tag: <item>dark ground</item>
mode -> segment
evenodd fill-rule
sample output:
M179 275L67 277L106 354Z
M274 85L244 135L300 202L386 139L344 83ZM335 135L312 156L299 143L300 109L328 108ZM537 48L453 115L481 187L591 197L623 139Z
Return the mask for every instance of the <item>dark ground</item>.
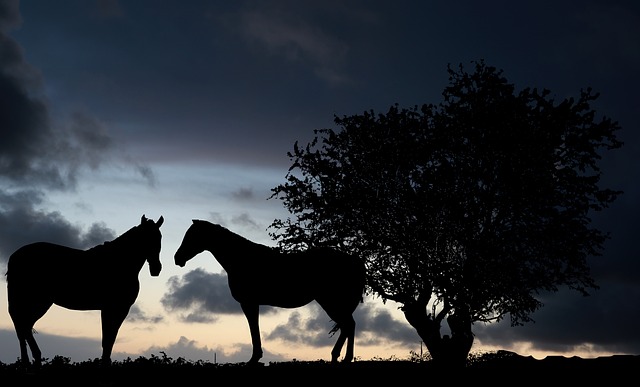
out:
M640 356L630 355L620 355L590 359L558 357L550 357L540 360L504 351L499 351L474 360L465 369L450 369L440 366L432 361L419 362L400 360L373 360L334 364L322 360L306 362L298 361L265 364L250 366L243 364L215 364L207 362L192 362L156 357L115 362L108 369L101 367L98 360L72 364L69 359L58 357L44 363L40 369L24 369L17 362L13 364L0 364L0 386L138 386L142 387L161 386L183 387L199 385L217 386L224 382L262 384L275 384L279 386L339 384L355 384L359 386L373 386L388 385L409 386L418 384L461 382L517 385L553 385L578 382L590 385L597 383L607 386L620 385L632 385L637 382L637 374L640 370Z

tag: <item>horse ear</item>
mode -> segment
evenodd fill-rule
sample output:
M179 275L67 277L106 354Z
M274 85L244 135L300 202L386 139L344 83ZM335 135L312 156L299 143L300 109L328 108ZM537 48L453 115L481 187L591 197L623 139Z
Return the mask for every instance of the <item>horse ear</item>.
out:
M145 215L143 214L141 218L141 224L145 222L144 221L148 220L147 219Z
M163 216L160 216L160 217L156 223L157 226L159 227L163 224L164 220Z

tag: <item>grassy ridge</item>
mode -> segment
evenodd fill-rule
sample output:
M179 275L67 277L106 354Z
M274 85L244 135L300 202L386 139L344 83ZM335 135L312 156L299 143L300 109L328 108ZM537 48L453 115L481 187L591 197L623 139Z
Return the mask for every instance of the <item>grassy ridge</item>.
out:
M276 383L280 386L307 384L320 384L351 380L358 385L378 385L399 383L403 385L411 384L410 380L420 380L424 382L447 381L468 381L507 380L511 383L532 385L565 382L592 382L599 379L609 385L635 379L635 375L640 368L640 356L623 355L591 359L556 357L549 357L539 360L504 351L500 351L472 358L465 369L449 369L430 361L394 360L373 360L334 364L324 361L297 361L262 364L251 366L241 363L216 364L203 361L187 361L181 358L175 360L164 355L116 361L109 367L103 367L98 359L76 363L70 362L68 358L58 357L45 361L39 369L26 368L18 362L10 364L0 363L0 386L43 386L54 385L77 386L161 386L184 387L202 383L214 385L222 381L261 383Z

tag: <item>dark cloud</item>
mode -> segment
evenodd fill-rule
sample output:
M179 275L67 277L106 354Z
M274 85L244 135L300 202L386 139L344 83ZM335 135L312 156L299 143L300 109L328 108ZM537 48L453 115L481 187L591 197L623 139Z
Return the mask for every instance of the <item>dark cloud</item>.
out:
M508 321L487 325L476 323L473 330L476 336L482 343L508 348L519 342L531 342L532 348L539 351L570 352L586 348L595 351L625 354L640 354L640 340L637 334L637 322L640 317L637 306L637 301L640 297L640 292L637 286L627 286L617 283L606 282L601 284L601 289L586 297L564 290L557 293L544 295L542 299L544 306L531 316L536 321L523 326L511 327Z
M12 181L30 184L37 182L45 185L59 188L65 186L65 180L58 166L51 158L51 146L56 146L58 141L50 127L47 102L43 95L42 81L39 73L26 62L21 49L18 44L3 31L0 31L0 133L2 140L0 144L0 178L7 178Z
M333 325L328 317L324 313L324 318L320 324L320 314L318 306L314 304L303 310L311 311L312 315L310 318L304 318L302 313L298 309L292 312L285 323L277 325L274 329L265 335L265 339L270 340L274 340L279 339L287 342L301 344L314 347L321 347L331 345L335 342L336 336L332 338L329 332Z
M0 189L0 262L6 264L10 254L21 246L32 242L43 241L79 248L87 248L115 238L115 232L103 223L93 223L87 231L78 226L71 224L63 215L56 211L49 211L38 209L38 205L42 204L44 197L43 192L25 190L12 193L7 192Z
M251 188L243 187L231 193L232 198L235 200L241 201L250 200L254 198L256 196Z
M155 187L157 184L157 179L153 170L149 165L143 164L137 161L133 160L131 162L132 166L133 164L134 169L147 183L151 187Z
M115 239L117 235L114 230L110 229L104 222L94 222L84 234L81 239L80 248L85 248L95 246L107 241Z
M250 46L256 49L265 50L272 55L282 56L286 61L303 64L313 70L313 74L328 83L338 85L351 82L344 69L349 48L348 44L335 35L326 19L322 17L323 23L314 23L318 12L322 12L327 10L324 6L297 6L296 2L284 4L276 2L274 3L257 4L256 8L243 10L237 17L237 23L225 23L239 29L240 33L244 36ZM336 7L332 4L326 6L335 11ZM330 14L325 11L325 17Z
M126 321L132 322L154 324L161 323L164 319L164 317L160 315L151 316L144 312L136 302L131 307L127 316Z
M69 358L74 362L79 362L96 359L100 358L102 352L101 341L100 339L61 336L48 334L40 331L36 336L40 349L41 347L43 357L47 359L53 359L54 356L61 356ZM0 342L15 344L15 350L10 353L15 353L15 357L10 358L8 354L4 351L0 352L0 361L8 364L13 363L18 361L19 353L19 349L15 331L6 329L0 329ZM122 359L122 358L114 356L113 358Z
M4 0L0 2L0 29L3 33L10 29L17 26L21 23L21 19L19 9L19 0Z
M162 357L162 352L175 360L180 357L192 360L203 360L213 362L215 353L219 363L226 362L236 363L247 360L251 355L251 345L240 346L237 353L227 353L221 348L209 349L205 346L199 347L197 343L182 336L177 342L166 347L152 346L140 353L130 353L119 351L116 343L112 356L112 360L119 361L138 358L140 356L150 357L155 356ZM55 355L70 358L72 362L81 362L100 358L102 351L101 340L89 338L62 336L39 332L36 338L45 358L52 359ZM7 343L15 343L14 351L0 351L0 362L11 364L19 360L19 350L14 329L0 329L0 342Z
M389 312L370 301L360 304L354 313L354 319L356 323L356 342L358 346L376 346L383 345L406 346L414 346L419 345L420 339L415 330L405 321L394 318ZM329 333L334 324L328 316L317 303L313 302L302 309L293 311L286 322L278 325L264 336L266 340L281 340L288 342L317 347L334 346L337 336Z
M144 351L150 355L161 356L166 356L175 360L179 358L192 359L198 359L206 361L214 362L214 358L217 361L218 354L223 355L224 353L222 349L218 348L214 348L210 349L206 346L199 346L197 342L181 336L178 341L165 347L159 346L153 346Z
M179 277L175 276L170 277L167 282L168 291L161 297L161 303L168 312L185 311L180 315L181 319L188 322L209 323L217 321L217 314L243 314L239 304L231 295L226 274L209 273L199 267Z
M393 316L387 309L380 308L379 304L377 304L370 300L359 306L354 315L356 320L358 332L362 332L368 343L376 345L381 341L397 345L414 346L420 342L420 338L414 328L409 325L404 318L398 319Z
M266 229L266 227L261 227L259 223L250 213L246 212L242 212L238 214L229 216L224 215L218 212L210 212L207 220L225 227L229 227L231 225L247 231L248 232L258 231L262 231Z
M477 338L483 343L507 348L518 342L529 342L532 349L543 351L569 352L585 348L602 352L636 354L640 353L640 341L635 322L640 320L640 306L637 301L640 297L640 262L637 258L637 220L640 215L636 194L637 189L628 177L614 180L623 184L625 193L610 208L593 216L594 221L593 226L610 232L611 239L606 242L604 254L599 257L590 257L589 262L593 277L600 288L591 292L591 296L583 297L575 292L564 288L555 293L547 293L540 296L544 306L532 315L535 321L524 326L511 327L508 320L489 325L477 323L473 328ZM629 172L629 176L637 176L637 170L629 171L630 165L620 165ZM613 169L607 169L615 174L620 172Z
M590 257L589 262L593 276L599 288L586 297L564 287L555 293L546 293L541 295L541 300L545 305L531 316L536 321L523 326L511 327L508 320L495 324L488 325L477 323L474 327L474 332L481 343L507 347L517 342L530 342L532 349L543 351L571 351L582 348L591 348L592 350L615 353L636 354L640 353L640 339L635 322L640 321L640 306L636 300L640 300L640 263L637 252L636 242L638 234L636 224L640 214L637 201L626 192L618 202L602 213L594 216L594 226L611 232L611 239L606 242L604 254L598 257Z
M237 344L232 348L225 348L218 346L210 348L186 337L181 336L178 341L166 347L157 346L153 346L147 349L144 353L157 356L165 356L175 359L182 357L186 359L207 361L213 363L237 363L246 362L252 355L253 346L249 343L241 344ZM273 362L288 361L292 360L269 351L267 347L263 347L264 355L263 362Z
M94 118L82 113L74 112L69 128L69 142L73 141L68 149L62 149L62 151L69 151L75 148L78 156L79 165L86 164L94 170L104 162L104 157L114 147L114 140L108 135L106 126Z
M242 213L232 217L231 222L232 224L237 225L253 230L261 230L257 222L250 214L246 213Z
M83 168L95 169L108 162L113 162L120 158L122 151L118 148L108 132L106 125L86 113L73 112L68 123L54 123L51 117L50 104L45 94L44 81L39 71L27 62L21 47L8 33L7 26L14 26L19 22L18 3L11 1L2 1L0 7L0 45L0 139L0 181L4 180L24 186L60 189L67 189L76 187L78 175ZM147 180L153 183L153 174L148 167L137 166L137 170Z

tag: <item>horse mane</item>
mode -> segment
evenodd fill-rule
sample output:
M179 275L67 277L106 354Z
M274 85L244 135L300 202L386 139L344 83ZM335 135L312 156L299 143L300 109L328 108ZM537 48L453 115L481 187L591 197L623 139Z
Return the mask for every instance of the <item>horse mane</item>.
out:
M237 233L236 233L221 225L212 223L215 228L218 229L230 239L224 239L226 240L225 244L232 246L237 244L241 245L243 244L248 246L252 248L261 249L268 251L276 251L277 249L272 247L255 242Z
M129 240L134 233L141 225L138 225L131 228L122 234L111 240L102 243L92 247L86 250L88 252L100 254L104 253L117 245Z

